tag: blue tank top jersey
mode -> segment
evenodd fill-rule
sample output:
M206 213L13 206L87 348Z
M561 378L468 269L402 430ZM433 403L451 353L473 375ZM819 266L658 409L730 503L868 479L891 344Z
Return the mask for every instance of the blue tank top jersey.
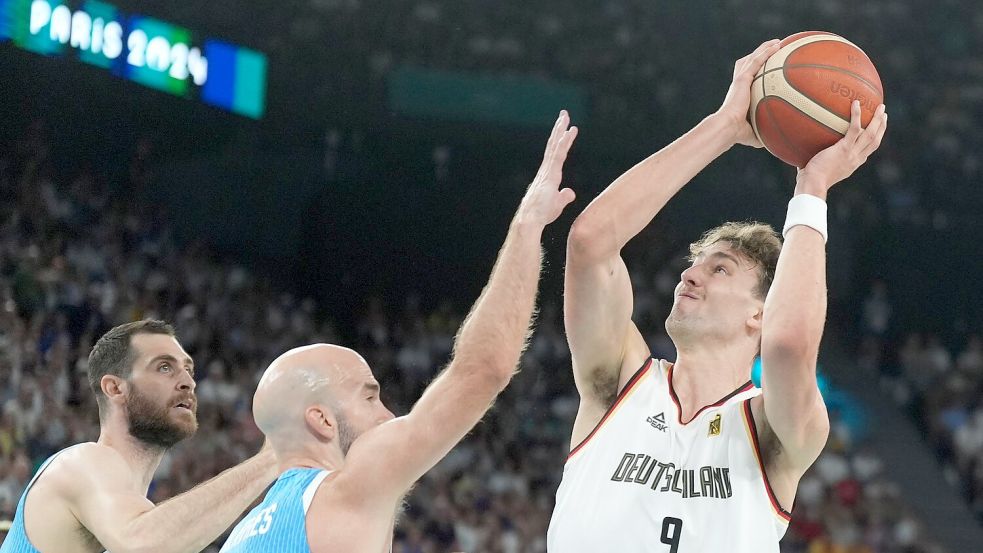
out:
M28 484L17 505L14 518L13 523L9 531L0 548L0 553L40 553L33 545L28 538L25 527L24 518L24 508L28 492L44 471L57 456L75 446L71 446L50 456L39 468Z
M261 503L249 512L233 530L219 553L310 553L306 532L306 513L320 484L330 471L314 468L293 468L281 474Z

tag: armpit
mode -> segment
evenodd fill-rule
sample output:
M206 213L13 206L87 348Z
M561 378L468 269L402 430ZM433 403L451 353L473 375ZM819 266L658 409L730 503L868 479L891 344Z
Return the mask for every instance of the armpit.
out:
M770 466L783 452L783 447L778 437L765 417L756 417L756 424L758 428L758 438L762 460L766 466Z
M618 386L619 376L617 373L613 374L600 368L597 368L590 372L590 383L592 395L603 405L609 407L615 402L618 394Z

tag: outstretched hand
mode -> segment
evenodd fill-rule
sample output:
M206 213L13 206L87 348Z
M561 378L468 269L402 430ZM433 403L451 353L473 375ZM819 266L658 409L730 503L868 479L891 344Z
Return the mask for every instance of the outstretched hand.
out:
M758 148L764 147L756 136L748 120L751 98L751 84L754 77L770 56L780 49L780 39L772 39L761 44L751 53L735 62L732 82L721 106L715 115L722 117L728 122L729 127L733 129L734 142Z
M575 199L575 193L569 188L559 189L562 179L562 169L568 153L578 133L577 127L569 127L570 120L568 113L564 110L560 114L554 126L546 147L543 161L536 176L528 188L520 206L518 215L526 220L546 226L556 220L565 207Z
M830 188L856 171L880 145L887 126L887 115L883 104L879 105L866 129L861 127L861 110L859 101L853 100L851 107L851 120L849 128L845 136L832 146L819 152L798 173L798 180L800 184L808 183L813 187L819 187L818 192L825 194Z

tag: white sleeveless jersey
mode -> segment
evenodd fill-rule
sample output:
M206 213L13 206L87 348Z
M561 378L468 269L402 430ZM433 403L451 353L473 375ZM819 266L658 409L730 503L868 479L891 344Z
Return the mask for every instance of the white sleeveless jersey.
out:
M692 420L683 425L680 416L679 402L671 385L672 365L650 359L631 379L593 431L568 455L548 532L549 553L777 553L791 515L781 509L767 481L760 458L756 432L750 410L750 399L762 393L750 381L719 401L700 409Z

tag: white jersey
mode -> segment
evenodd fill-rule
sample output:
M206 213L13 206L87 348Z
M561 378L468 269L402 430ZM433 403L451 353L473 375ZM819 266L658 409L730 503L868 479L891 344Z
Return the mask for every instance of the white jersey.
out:
M749 400L762 392L749 382L714 404L703 407L685 425L681 420L678 399L671 385L672 365L650 359L629 381L596 427L568 456L548 532L549 553L776 553L791 516L776 501L764 472Z

